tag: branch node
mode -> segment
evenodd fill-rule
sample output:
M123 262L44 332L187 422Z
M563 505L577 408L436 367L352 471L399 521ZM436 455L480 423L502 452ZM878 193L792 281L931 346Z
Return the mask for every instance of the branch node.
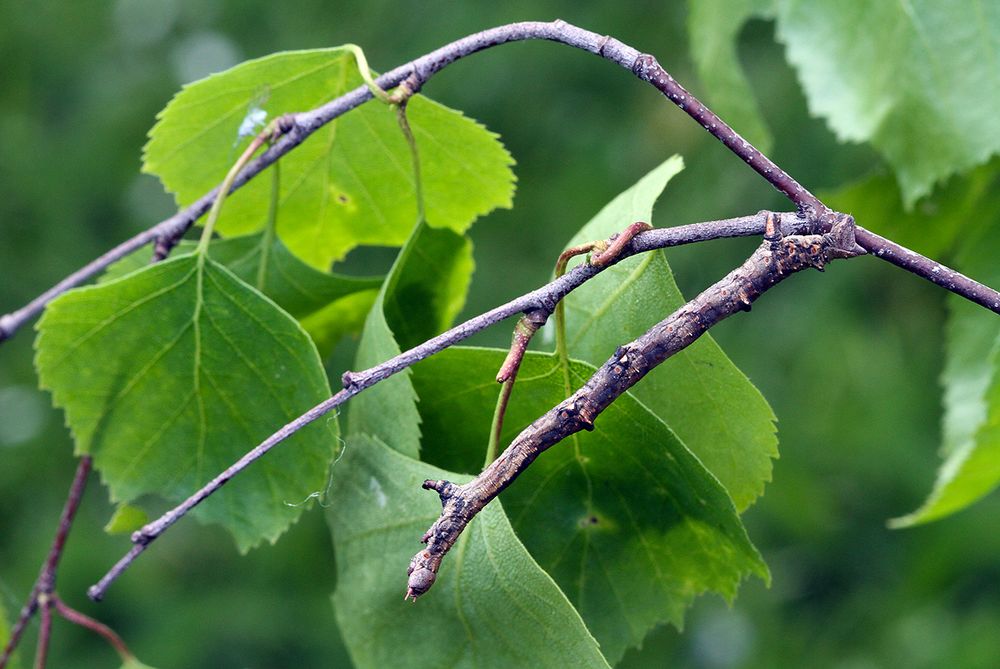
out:
M153 539L145 532L145 528L141 528L135 531L130 535L130 539L133 544L138 545L145 545L149 543Z
M405 79L399 83L396 89L390 94L388 99L391 104L400 105L404 104L414 95L419 92L423 82L415 67L413 72Z
M827 259L848 258L866 254L868 252L856 242L855 234L856 228L854 218L848 214L835 214L835 219L829 232L822 236L827 243Z
M586 431L594 431L595 427L596 411L585 402L582 407L577 407L577 415L580 422Z
M182 230L177 234L165 234L159 235L155 238L153 254L151 259L151 263L159 262L167 258L183 237L184 231Z
M765 215L764 241L768 243L771 251L777 251L780 244L780 240L784 237L782 232L780 214L768 211L760 212Z
M443 506L450 499L454 497L459 486L446 480L428 480L423 481L421 488L428 490L433 490L438 493Z
M345 371L341 377L342 386L344 390L354 390L360 385L359 374L351 371Z
M653 229L648 222L634 222L623 231L614 235L606 242L597 242L593 248L599 252L592 254L589 261L591 265L600 268L605 267L617 259L632 240L637 234Z
M277 118L274 127L275 127L276 135L283 135L292 131L296 125L296 118L294 113L287 113ZM276 138L272 136L272 140Z

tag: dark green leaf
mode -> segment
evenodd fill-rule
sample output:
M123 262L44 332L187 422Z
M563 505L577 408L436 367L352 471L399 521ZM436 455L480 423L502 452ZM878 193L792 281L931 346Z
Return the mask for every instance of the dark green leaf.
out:
M405 457L374 438L358 435L350 437L341 465L334 470L333 501L328 512L337 554L338 584L334 599L338 621L355 664L360 668L421 667L608 667L597 646L578 614L549 576L535 563L514 534L500 504L494 501L474 519L444 562L433 589L415 604L404 601L407 563L420 546L419 538L441 512L437 494L420 489L423 479L456 479L455 475Z
M156 494L172 502L181 500L284 424L330 395L325 375L314 345L296 321L215 261L184 254L108 283L74 290L52 302L40 322L36 362L42 387L52 391L55 404L64 408L80 454L90 453L115 502L130 502L145 494ZM223 524L244 551L265 539L274 541L304 510L296 504L325 485L328 465L337 445L335 419L305 428L193 511L201 520Z
M778 456L773 413L765 399L707 334L648 374L630 393L667 424L683 442L724 485L740 511L745 509L760 495L771 476L771 459ZM570 356L598 366L605 362L619 346L637 337L685 303L662 250L622 261L566 297L567 333ZM610 203L575 236L566 246L607 238L636 221L658 221L652 217L653 205L669 179L683 167L679 156L668 160Z
M395 118L395 111L374 101L352 111L323 128L281 160L282 174L278 233L295 255L323 270L358 244L399 246L408 238L416 211L410 155ZM144 171L157 175L183 206L219 184L243 146L233 147L250 105L258 102L270 119L284 113L306 111L361 84L353 56L343 48L279 53L245 63L187 86L161 112L145 149ZM498 207L510 207L513 191L512 160L495 135L466 117L418 95L411 99L406 110L419 146L428 224L463 233L476 218ZM270 180L257 178L228 199L217 228L224 235L238 235L262 229L270 199Z
M473 268L471 241L448 230L433 229L421 223L414 230L410 239L401 251L365 324L355 363L356 369L364 369L380 363L400 353L400 344L409 348L447 328L463 304ZM348 424L350 432L373 435L405 454L418 458L420 444L419 416L416 407L416 396L409 378L410 370L404 370L353 399L349 405Z
M528 549L574 603L611 663L618 661L627 647L638 645L653 626L665 620L681 627L684 610L698 594L712 590L732 599L741 580L750 573L768 579L766 565L749 541L727 492L661 421L626 393L597 419L595 432L578 435L542 454L502 496L512 522ZM424 423L424 457L461 471L478 471L485 450L498 389L494 376L504 357L504 351L454 347L417 365L414 376ZM524 360L504 424L503 443L508 443L529 423L565 397L562 369L553 355L530 353ZM584 363L573 361L570 380L575 389L584 383L595 369Z

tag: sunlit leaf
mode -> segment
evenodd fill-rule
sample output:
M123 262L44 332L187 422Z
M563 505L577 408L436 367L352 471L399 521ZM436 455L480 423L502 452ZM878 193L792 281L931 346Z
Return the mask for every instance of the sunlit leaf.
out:
M145 510L133 505L123 503L117 505L111 517L106 524L104 528L105 532L112 534L127 534L139 529L148 522L148 515Z
M691 3L704 21L691 31L693 42L712 32L737 36L740 19L762 14L776 18L778 40L785 45L787 58L797 72L812 114L823 117L842 141L869 142L886 158L898 181L907 207L931 191L935 183L978 165L1000 150L1000 117L994 112L1000 102L1000 70L996 54L1000 51L1000 5L993 3L880 2L876 0L821 0L806 3L793 0L754 1L752 13L742 4L734 11L726 0ZM733 68L729 74L705 78L711 88L746 80ZM717 67L734 66L725 49ZM745 83L738 83L735 90L745 89Z
M384 277L358 277L322 272L305 264L290 253L280 239L273 238L268 242L262 232L250 235L216 240L211 244L211 256L247 283L254 286L301 322L321 351L329 351L343 335L359 333ZM106 282L146 267L149 261L145 254L135 253L110 266L99 281ZM196 245L194 241L181 241L174 254L192 252Z
M316 132L281 161L281 192L277 232L294 255L324 270L358 244L396 246L407 240L416 212L410 154L398 126L393 109L374 101L357 108ZM166 188L184 206L220 183L236 156L233 145L250 103L262 85L269 87L268 100L259 106L273 118L285 113L309 110L361 84L353 56L343 48L279 53L245 63L187 86L162 111L145 150L144 171L160 176ZM474 219L496 208L511 206L514 183L511 158L493 133L458 113L418 95L411 99L406 109L420 152L428 225L464 233ZM238 235L262 229L270 200L270 179L256 179L228 199L217 228L223 235Z

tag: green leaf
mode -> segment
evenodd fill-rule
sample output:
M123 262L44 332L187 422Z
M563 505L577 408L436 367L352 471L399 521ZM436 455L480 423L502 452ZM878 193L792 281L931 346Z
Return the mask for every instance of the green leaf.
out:
M942 381L945 388L942 454L945 458L930 496L920 508L908 515L891 521L893 527L906 527L941 518L964 508L991 492L1000 483L1000 324L996 314L951 294L949 298L949 317L946 334L946 360ZM1000 285L1000 267L996 262L996 251L1000 246L1000 228L994 225L966 240L957 260L959 269L990 286Z
M1000 149L1000 117L994 112L1000 102L1000 6L996 3L881 2L874 0L819 0L809 3L792 0L753 0L752 9L742 2L734 10L723 0L691 3L693 10L705 21L691 31L693 44L712 32L737 36L740 22L752 15L770 14L776 18L778 39L785 45L787 59L796 70L812 114L823 117L841 141L868 142L884 156L896 175L907 209L945 178L985 162ZM723 84L740 96L746 91L745 81L725 49L717 58L700 54L710 46L697 45L694 50L696 62L712 74L704 79L717 96ZM728 68L728 76L715 70Z
M680 628L685 608L701 593L714 590L731 600L742 578L752 573L767 580L767 568L751 543L725 490L659 418L626 393L599 416L595 431L578 435L542 454L502 496L514 526L536 561L553 577L580 612L610 662L616 662L628 647L639 645L652 626L667 620ZM424 457L460 471L478 471L486 446L498 388L494 378L505 351L454 347L416 365L414 377L424 424ZM523 362L504 423L503 444L507 444L535 418L565 398L562 370L555 355L529 353ZM595 371L591 365L573 361L570 369L573 388L581 386Z
M117 505L111 517L104 528L105 532L112 534L128 534L140 528L148 522L148 515L146 511L136 506L122 503Z
M736 40L743 26L750 18L769 15L775 0L689 0L688 31L691 53L699 76L708 93L708 100L716 113L765 154L769 151L774 141L764 121L756 99L738 60Z
M416 209L409 150L397 125L394 110L376 101L353 110L318 131L280 161L282 173L278 233L294 255L323 270L358 245L400 246L410 234ZM159 176L167 190L175 194L179 205L186 205L219 184L238 154L233 146L249 106L268 94L262 105L270 120L284 113L309 110L361 84L353 56L343 48L280 53L247 62L184 87L162 112L145 149L144 171ZM514 184L511 158L495 135L465 116L418 95L410 99L406 111L419 147L428 225L464 232L476 218L498 207L511 207ZM229 197L216 229L223 235L238 235L262 229L270 199L270 180L257 178Z
M494 501L475 518L445 560L433 589L415 604L404 601L407 562L420 547L419 538L441 512L437 494L420 489L423 479L455 479L455 475L403 456L375 438L359 435L350 438L341 465L334 470L333 500L328 513L337 556L338 584L334 599L338 622L354 662L360 668L445 666L450 667L608 667L593 638L565 596L518 541L499 502Z
M473 269L471 241L448 230L434 229L420 223L414 230L411 237L398 256L366 322L355 361L355 369L366 369L399 354L401 345L409 348L439 333L448 327L463 305ZM348 427L351 434L364 433L377 437L397 450L412 457L418 457L420 448L419 416L416 406L417 396L412 387L409 370L405 370L363 392L350 402L348 412Z
M173 503L183 499L273 432L331 394L315 346L295 320L213 260L183 254L108 283L70 291L51 303L38 326L36 365L42 388L51 389L56 406L63 407L79 453L91 453L114 502L131 502L145 494L156 494ZM221 524L232 533L241 552L266 539L273 542L304 510L297 503L324 486L330 460L336 449L336 423L333 419L310 424L193 511L203 521Z
M894 3L869 0L823 0L807 3L781 0L778 15L778 37L786 46L787 58L797 70L812 113L824 117L841 140L870 143L883 154L893 168L908 207L931 190L934 184L950 175L981 164L1000 149L1000 116L996 115L1000 77L997 52L1000 47L1000 4L988 2L962 3Z
M379 289L385 277L359 277L321 272L303 263L293 256L279 239L272 239L266 250L263 232L254 234L217 240L210 245L212 259L225 267L245 282L255 287L297 319L303 319L336 301L354 293ZM144 268L150 263L137 252L110 266L100 279L100 283L112 281ZM176 254L192 253L198 243L186 240L177 245ZM266 254L267 262L263 284L258 286L261 260Z
M773 413L765 399L708 334L652 371L629 392L669 426L681 440L725 486L739 511L745 510L763 491L764 486L771 478L771 459L778 456ZM619 346L634 339L686 302L675 282L663 251L658 251L624 260L571 293L565 300L569 355L599 367ZM671 177L683 168L682 160L675 155L604 207L566 246L607 238L636 221L652 221L653 205Z
M318 271L294 257L279 239L273 238L268 242L262 232L255 234L216 240L211 245L211 257L249 284L253 285L298 320L312 337L321 351L330 351L343 335L359 333L384 277L355 277ZM121 277L148 266L148 259L137 252L109 267L99 280L103 283ZM175 253L192 252L196 246L196 242L184 240L178 246ZM259 265L266 258L263 274Z

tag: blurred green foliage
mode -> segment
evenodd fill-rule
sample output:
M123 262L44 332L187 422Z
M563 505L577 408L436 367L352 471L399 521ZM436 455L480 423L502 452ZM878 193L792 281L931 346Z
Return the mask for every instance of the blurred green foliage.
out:
M751 536L772 569L772 588L750 581L731 609L717 598L701 599L688 616L686 633L661 627L622 666L759 667L763 666L884 667L989 667L1000 654L1000 535L992 531L1000 505L996 495L943 522L904 531L887 531L884 521L918 507L934 477L940 433L943 291L883 263L862 259L793 278L740 315L712 330L718 342L768 398L778 416L781 453L765 495L744 517ZM133 0L66 2L0 2L0 287L0 312L16 308L109 246L171 213L172 205L153 178L139 175L140 150L156 113L184 82L273 51L359 43L375 69L385 70L469 32L513 20L561 18L620 39L656 55L678 80L700 94L685 29L688 14L683 2L583 5L555 0L500 3L301 2L289 5L251 1ZM678 224L786 206L768 186L658 95L613 66L562 46L536 43L502 47L455 64L428 83L427 94L498 131L518 163L515 209L495 213L472 228L477 270L464 314L476 313L544 282L564 241L615 195L672 153L683 154L688 168L672 182L659 206ZM329 610L336 574L327 527L315 508L278 543L240 558L228 537L188 521L175 527L95 606L82 593L125 549L125 541L101 531L113 511L101 486L91 485L66 551L58 587L66 601L117 629L143 661L158 667L349 667ZM29 330L0 347L0 598L8 612L17 611L44 558L75 463L62 417L36 389ZM740 32L738 53L773 137L772 158L812 189L833 191L885 167L870 146L839 144L823 123L811 117L770 22L752 21ZM742 260L754 242L737 239L667 252L681 289L691 295ZM115 653L90 633L56 620L51 666L116 667ZM880 197L901 198L890 181L871 198L852 201L860 223L878 231L891 214ZM385 272L390 255L349 255L345 268ZM340 346L327 363L334 376L349 365L353 351ZM510 331L499 327L473 343L506 345Z

